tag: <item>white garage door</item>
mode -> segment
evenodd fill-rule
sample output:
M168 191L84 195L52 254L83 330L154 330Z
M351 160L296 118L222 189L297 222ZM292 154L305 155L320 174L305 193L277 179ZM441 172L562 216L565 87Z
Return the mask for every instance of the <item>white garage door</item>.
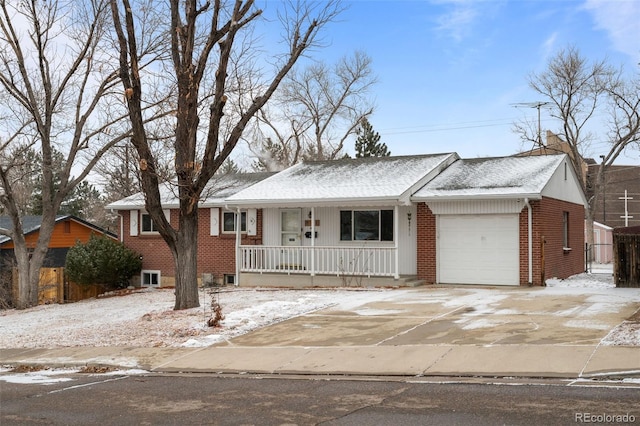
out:
M439 215L438 220L438 260L439 283L462 284L519 285L519 248L518 215L507 215Z

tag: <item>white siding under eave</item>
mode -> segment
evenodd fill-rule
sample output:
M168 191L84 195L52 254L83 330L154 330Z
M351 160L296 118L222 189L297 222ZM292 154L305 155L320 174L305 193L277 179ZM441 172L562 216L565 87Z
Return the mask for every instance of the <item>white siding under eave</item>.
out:
M457 201L427 201L426 203L434 215L453 215L476 214L503 214L518 213L525 207L524 200L520 199L498 199L494 200L479 200Z
M577 204L585 205L585 200L582 196L582 191L580 183L573 171L572 166L569 160L565 159L561 165L556 170L542 191L543 196Z
M394 242L370 241L340 241L340 210L366 210L393 209L393 206L381 207L362 207L315 207L314 216L318 225L314 227L318 235L315 241L315 247L327 246L344 247L394 247ZM398 214L398 227L399 233L398 237L399 257L399 275L415 275L417 271L416 205L400 206ZM271 208L263 208L263 246L281 246L281 235L280 212L287 209ZM305 232L311 232L311 226L307 226L306 221L310 225L309 215L311 208L298 208L301 212L301 246L312 246L311 238L305 238Z

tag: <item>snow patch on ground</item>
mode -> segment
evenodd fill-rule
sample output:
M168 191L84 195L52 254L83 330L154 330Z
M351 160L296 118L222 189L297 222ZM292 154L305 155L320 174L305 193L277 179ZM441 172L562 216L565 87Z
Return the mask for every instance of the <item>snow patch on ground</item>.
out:
M21 384L33 384L48 385L56 383L72 381L73 379L69 377L60 377L58 376L76 373L80 370L74 369L75 370L63 369L47 369L36 371L23 373L7 374L0 375L0 381L4 381L8 383Z
M587 296L590 306L551 313L579 328L603 328L589 317L595 314L607 310L620 303L640 303L640 289L615 288L611 274L581 274L564 280L548 279L546 288L519 289L483 288L470 287L453 299L450 291L435 287L418 292L414 289L346 288L295 290L291 289L225 288L213 294L209 291L200 291L201 307L174 312L174 293L172 289L146 289L122 296L114 296L61 305L44 305L25 310L0 310L0 348L52 348L85 346L172 347L203 347L218 343L268 325L326 308L363 315L395 314L402 312L385 310L381 303L392 301L396 303L442 303L451 310L470 309L464 314L468 322L460 325L467 329L491 327L494 320L476 318L480 315L488 313L492 316L509 315L521 313L514 309L497 308L499 302L509 297L510 292L517 291L526 297L535 297L543 292L547 294ZM603 339L602 344L640 346L640 325L633 321L626 321L616 327ZM212 300L220 303L225 318L217 329L207 326L207 320L213 316L211 305ZM375 308L364 306L370 303L377 303Z

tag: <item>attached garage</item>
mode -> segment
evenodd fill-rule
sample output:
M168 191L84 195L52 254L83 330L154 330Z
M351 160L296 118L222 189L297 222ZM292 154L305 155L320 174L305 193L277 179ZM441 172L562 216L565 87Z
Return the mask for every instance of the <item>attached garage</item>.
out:
M584 229L584 206L587 204L578 179L567 155L540 156L464 159L458 160L413 194L412 201L425 204L424 209L418 209L418 229L422 231L417 240L419 277L435 283L515 286L530 285L544 285L547 277L564 278L583 271Z
M438 246L436 259L437 263L438 282L448 284L519 285L519 220L517 214L487 214L471 215L439 215L437 219Z

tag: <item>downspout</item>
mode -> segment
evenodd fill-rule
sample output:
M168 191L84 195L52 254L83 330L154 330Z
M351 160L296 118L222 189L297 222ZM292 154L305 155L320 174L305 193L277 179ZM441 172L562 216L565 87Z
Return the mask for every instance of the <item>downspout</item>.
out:
M528 285L531 286L533 285L532 280L533 282L533 264L532 266L533 259L533 255L532 250L533 246L532 237L532 208L528 198L525 198L524 201L528 209Z
M241 254L240 250L241 240L241 212L240 208L236 208L236 241L235 243L236 247L235 254L236 252L235 261L235 276L236 278L234 284L237 288L239 286L240 274L240 270Z

